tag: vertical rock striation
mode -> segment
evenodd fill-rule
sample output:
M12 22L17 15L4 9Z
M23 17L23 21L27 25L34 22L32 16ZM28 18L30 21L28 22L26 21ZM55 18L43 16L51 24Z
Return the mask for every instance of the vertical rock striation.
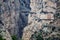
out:
M3 26L6 31L5 35L6 34L5 38L6 36L6 40L12 40L11 37L11 36L16 35L17 36L17 40L19 40L20 37L22 37L23 30L24 28L28 23L28 13L30 10L30 0L0 0L0 18L4 25Z

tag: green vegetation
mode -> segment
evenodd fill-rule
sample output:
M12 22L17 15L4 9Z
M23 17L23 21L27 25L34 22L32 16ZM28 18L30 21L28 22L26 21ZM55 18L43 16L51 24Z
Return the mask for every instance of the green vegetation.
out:
M36 38L38 39L35 40L43 40L42 33L43 32L39 32Z
M40 32L36 33L36 31L31 38L33 39L31 40L35 39L33 40L44 40L42 36L42 33Z
M43 38L40 34L37 36L37 40L43 40Z
M59 18L60 18L60 13L56 13L54 16L54 17Z
M11 36L12 38L12 40L17 40L17 39L16 35Z
M12 38L12 40L17 40L17 36L15 35L11 36ZM20 40L22 40L21 37Z
M1 34L0 36L0 40L5 40L7 39L3 39Z

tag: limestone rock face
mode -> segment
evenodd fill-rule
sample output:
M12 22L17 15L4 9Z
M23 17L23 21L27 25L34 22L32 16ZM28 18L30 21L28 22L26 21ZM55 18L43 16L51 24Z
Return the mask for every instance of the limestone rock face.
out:
M34 34L35 31L37 31L42 28L42 25L45 25L51 23L49 22L53 22L54 18L54 14L56 13L56 9L57 3L56 5L56 0L52 1L53 0L30 0L31 4L30 2L31 12L28 17L28 24L30 25L26 25L28 26L24 28L23 37L22 36L23 40L30 40L31 35ZM45 30L45 29L44 28L44 30Z
M54 16L56 14L56 10L60 8L56 6L59 6L59 2L57 3L58 0L0 0L0 24L2 24L2 26L0 26L0 27L2 27L1 29L3 29L5 31L5 34L3 34L4 38L6 38L6 40L13 40L11 38L12 35L16 35L17 36L17 40L19 40L21 37L23 40L30 40L32 34L34 34L34 32L40 30L42 28L42 25L46 25L46 24L49 24L55 21L53 21L55 18ZM58 16L57 18L60 18L60 16ZM44 29L42 29L46 31L47 29L46 30ZM57 11L58 12L58 11ZM58 13L57 14L58 14ZM54 23L55 24L55 23Z

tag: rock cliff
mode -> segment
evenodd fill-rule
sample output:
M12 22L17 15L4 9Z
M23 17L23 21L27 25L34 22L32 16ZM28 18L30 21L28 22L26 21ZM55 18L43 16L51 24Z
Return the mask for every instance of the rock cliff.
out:
M21 37L23 40L30 40L31 37L33 33L34 34L35 31L39 31L42 28L42 25L50 24L50 23L53 23L53 25L56 25L57 24L57 21L59 21L60 16L58 16L60 14L58 12L59 7L56 7L59 6L60 3L58 2L59 0L0 0L0 23L1 24L0 27L2 27L1 29L3 29L4 31L1 32L4 32L3 37L6 38L6 40L13 40L11 38L12 35L16 35L17 36L17 40L19 40ZM44 29L44 31L47 31ZM58 17L58 20L57 20ZM53 22L54 22L54 23ZM56 23L55 22L56 22ZM59 23L58 23L59 24ZM5 32L4 31L5 31Z

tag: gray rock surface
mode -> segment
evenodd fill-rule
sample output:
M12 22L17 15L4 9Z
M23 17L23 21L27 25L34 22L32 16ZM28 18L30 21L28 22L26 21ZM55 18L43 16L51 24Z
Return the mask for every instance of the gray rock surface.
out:
M6 30L6 34L9 38L11 40L11 37L12 35L16 35L17 36L17 40L19 40L19 38L25 39L24 40L30 40L31 35L34 34L34 32L40 30L42 27L43 24L49 24L50 22L53 22L54 19L56 18L54 16L56 14L56 9L58 8L59 9L59 7L56 6L60 6L58 5L59 4L58 0L0 0L0 20L1 20L0 24L4 25L2 26L2 29L3 29L3 27L4 27L5 30ZM43 30L47 31L48 29L45 28ZM7 40L9 39L6 37ZM58 17L59 18L59 16ZM58 3L57 2L58 2ZM58 11L57 11L58 12ZM2 23L1 23L2 22ZM45 29L46 29L46 30ZM50 32L50 31L49 31Z

